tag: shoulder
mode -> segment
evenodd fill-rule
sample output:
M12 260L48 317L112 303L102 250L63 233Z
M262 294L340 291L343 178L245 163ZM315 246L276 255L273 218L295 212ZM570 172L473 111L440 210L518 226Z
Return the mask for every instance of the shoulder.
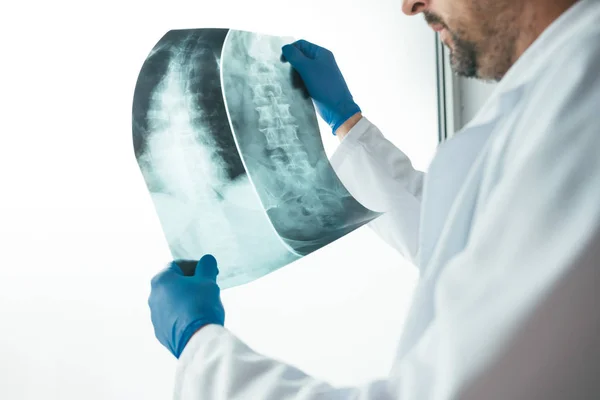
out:
M537 153L550 146L567 146L574 141L585 136L596 145L596 152L600 147L600 96L600 28L577 37L577 42L559 49L548 57L548 63L525 89L519 106L520 118L514 125L513 139L515 147L522 153L527 149Z
M581 85L598 85L600 81L600 25L596 24L592 26L586 24L577 28L572 28L570 34L562 38L557 46L551 49L549 53L544 56L545 61L538 71L538 76L531 88L532 92L537 92L541 95L551 91L556 95L563 96L570 91L579 90Z
M563 204L570 203L564 196L577 197L575 191L600 201L598 193L592 195L592 188L600 185L600 102L600 34L596 33L580 37L578 45L548 57L549 65L534 80L526 85L519 101L513 104L494 142L494 147L497 160L495 176L496 182L544 202L564 200Z

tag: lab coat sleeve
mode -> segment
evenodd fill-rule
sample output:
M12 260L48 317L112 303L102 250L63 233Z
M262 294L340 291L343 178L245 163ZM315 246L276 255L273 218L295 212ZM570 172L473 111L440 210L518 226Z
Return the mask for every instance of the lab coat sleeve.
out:
M386 138L378 128L364 116L343 139L330 160L332 167L348 191L363 205L371 210L384 212L384 214L368 224L380 238L413 264L417 264L419 228L422 196L425 173L414 168L408 156Z
M261 355L242 342L224 327L217 325L208 325L200 330L191 338L178 361L177 373L174 400L246 400L250 399L273 400L390 400L386 381L371 382L363 387L335 388L323 381L306 374L298 368Z

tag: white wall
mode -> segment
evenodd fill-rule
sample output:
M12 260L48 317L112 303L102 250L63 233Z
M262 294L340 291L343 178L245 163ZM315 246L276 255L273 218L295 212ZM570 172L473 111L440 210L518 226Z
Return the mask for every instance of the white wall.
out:
M434 35L421 19L402 16L398 0L372 2L307 0L292 4L278 0L246 1L106 1L98 2L13 2L3 7L11 17L1 25L4 53L8 58L1 64L3 125L0 141L0 346L0 399L167 399L171 394L175 360L155 339L146 302L151 277L170 260L168 248L133 154L130 118L133 89L143 61L158 39L169 29L211 27L226 27L302 37L333 49L352 91L365 113L398 146L412 158L417 168L426 169L437 144ZM223 292L228 327L259 351L294 364L335 384L356 384L387 374L416 278L415 270L365 227L298 262L253 283ZM338 141L324 128L323 141L329 153Z

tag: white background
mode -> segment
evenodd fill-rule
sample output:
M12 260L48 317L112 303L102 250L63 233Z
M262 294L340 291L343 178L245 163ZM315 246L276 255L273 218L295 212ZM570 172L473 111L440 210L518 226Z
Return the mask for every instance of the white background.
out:
M437 145L434 34L420 17L410 18L401 14L401 0L355 1L166 1L41 2L4 2L0 11L2 127L0 133L0 399L165 399L171 396L175 358L155 340L147 305L150 278L170 261L170 254L134 156L131 135L132 96L138 73L150 49L170 29L224 27L306 39L332 49L354 96L368 118L390 139L411 157L416 168L426 170ZM388 373L416 278L416 271L365 226L325 248L254 283L222 292L227 314L226 326L257 350L297 366L336 385L358 384ZM329 155L338 143L323 124L323 140Z

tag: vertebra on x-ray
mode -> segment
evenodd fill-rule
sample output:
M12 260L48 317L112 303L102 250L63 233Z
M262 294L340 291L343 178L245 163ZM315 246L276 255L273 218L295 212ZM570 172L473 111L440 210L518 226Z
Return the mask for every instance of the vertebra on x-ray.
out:
M219 284L225 288L249 282L286 265L328 244L376 218L379 214L365 208L352 197L335 174L324 151L314 107L304 88L295 83L291 66L281 61L281 47L293 39L227 29L170 30L150 52L140 72L133 100L133 135L135 155L152 198L168 244L174 259L197 260L207 253L214 254L220 264Z

